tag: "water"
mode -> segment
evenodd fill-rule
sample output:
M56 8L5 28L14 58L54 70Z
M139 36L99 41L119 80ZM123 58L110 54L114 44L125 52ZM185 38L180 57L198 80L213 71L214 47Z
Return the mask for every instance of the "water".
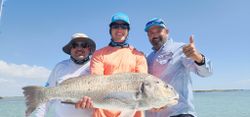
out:
M240 91L220 92L209 92L195 93L195 106L199 117L250 117L250 90L246 91Z
M26 107L25 104L24 97L7 97L9 98L0 99L0 117L25 117L25 111ZM52 117L52 113L53 109L54 108L50 109L48 113L48 117ZM31 117L35 117L33 113L31 116Z
M220 92L206 92L196 93L194 94L195 98L195 102L196 110L198 114L199 117L250 117L250 92L249 90L247 91L240 91ZM25 106L23 97L9 97L11 98L0 99L0 117L24 117ZM49 117L51 117L51 115L52 111L50 109L50 112ZM33 114L32 117L34 117Z

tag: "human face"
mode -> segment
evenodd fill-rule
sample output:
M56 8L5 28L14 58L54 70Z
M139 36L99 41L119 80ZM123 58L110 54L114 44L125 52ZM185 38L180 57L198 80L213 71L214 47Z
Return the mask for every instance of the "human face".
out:
M159 26L153 26L148 30L147 34L150 42L155 49L158 50L162 47L167 40L168 36L168 30Z
M111 34L113 41L118 42L122 42L127 38L128 34L128 25L125 24L125 22L119 21L117 22L115 22L111 27Z
M71 55L74 59L78 60L82 60L88 57L90 53L90 48L87 43L85 43L81 41L75 41L77 42L73 42L71 46Z

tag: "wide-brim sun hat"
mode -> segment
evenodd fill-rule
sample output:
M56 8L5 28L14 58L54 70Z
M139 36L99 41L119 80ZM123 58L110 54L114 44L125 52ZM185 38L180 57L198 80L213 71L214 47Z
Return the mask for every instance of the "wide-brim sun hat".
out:
M167 29L167 27L163 20L159 18L154 18L149 21L147 23L144 30L146 31L144 32L148 32L149 29L154 26L157 26Z
M77 41L81 41L85 43L87 43L90 48L90 55L93 54L96 49L96 43L90 38L85 34L83 33L76 33L74 34L73 34L69 43L67 44L62 48L65 53L70 55L71 51L72 44Z

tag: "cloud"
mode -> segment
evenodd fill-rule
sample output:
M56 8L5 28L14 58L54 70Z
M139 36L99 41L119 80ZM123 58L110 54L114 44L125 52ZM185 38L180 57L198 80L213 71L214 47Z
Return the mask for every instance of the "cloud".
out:
M47 78L49 73L50 73L50 69L49 71L47 68L39 66L31 66L24 64L19 65L11 63L7 63L3 61L0 60L0 75L8 77L23 78L21 77L26 78Z
M31 85L38 85L43 86L47 80L49 75L51 71L45 67L33 65L21 64L20 65L12 63L8 63L4 61L0 60L0 96L11 96L22 95L22 90L20 89L24 86Z

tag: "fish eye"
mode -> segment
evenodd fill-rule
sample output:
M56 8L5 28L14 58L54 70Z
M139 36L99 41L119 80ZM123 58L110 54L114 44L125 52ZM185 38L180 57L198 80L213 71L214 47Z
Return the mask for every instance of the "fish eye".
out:
M168 88L168 85L165 85L166 88Z

